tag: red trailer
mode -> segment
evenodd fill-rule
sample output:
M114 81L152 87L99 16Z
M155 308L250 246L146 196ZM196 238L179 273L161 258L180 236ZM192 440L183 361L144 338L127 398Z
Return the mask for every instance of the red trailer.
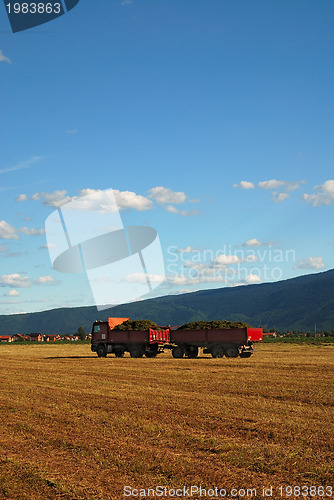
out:
M262 342L262 328L225 328L223 329L216 329L194 330L179 329L171 332L171 341L174 345L172 353L175 358L180 358L185 355L192 358L196 358L198 354L199 348L203 348L203 353L210 353L215 358L224 356L229 357L241 357L245 358L251 356L253 352L253 342Z
M173 358L181 358L185 356L195 359L198 355L199 348L203 348L203 353L209 353L216 358L225 356L229 358L237 357L246 358L253 354L253 343L262 341L262 328L228 328L220 329L188 330L184 329L172 330L168 328L150 329L142 331L130 330L119 331L112 329L106 321L95 321L92 328L91 350L100 357L104 357L109 353L114 353L116 357L122 357L125 352L129 352L131 357L154 357L165 349L172 349Z

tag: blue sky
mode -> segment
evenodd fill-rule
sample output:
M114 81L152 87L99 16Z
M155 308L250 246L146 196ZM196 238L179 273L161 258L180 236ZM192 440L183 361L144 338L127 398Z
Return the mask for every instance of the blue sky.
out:
M7 314L95 304L86 275L65 274L52 269L44 227L46 218L61 205L88 193L113 188L124 225L146 225L157 229L163 251L166 279L149 296L276 281L333 268L334 157L333 112L334 64L333 1L239 0L102 0L98 2L83 0L67 14L45 25L12 34L4 6L0 5L1 152L0 157L0 314Z

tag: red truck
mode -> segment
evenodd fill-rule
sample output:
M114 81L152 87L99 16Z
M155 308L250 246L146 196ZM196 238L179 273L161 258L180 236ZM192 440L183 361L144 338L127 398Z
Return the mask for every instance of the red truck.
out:
M232 358L238 357L247 358L253 354L253 343L262 341L263 335L262 328L232 328L199 330L173 329L162 327L158 329L118 331L110 328L107 321L95 321L92 328L91 349L100 357L104 357L110 353L114 353L116 357L122 357L125 352L129 352L131 357L138 358L143 356L154 357L165 349L171 349L174 358L181 358L185 356L189 358L194 358L198 357L199 348L203 348L203 353L209 353L215 358L225 357Z

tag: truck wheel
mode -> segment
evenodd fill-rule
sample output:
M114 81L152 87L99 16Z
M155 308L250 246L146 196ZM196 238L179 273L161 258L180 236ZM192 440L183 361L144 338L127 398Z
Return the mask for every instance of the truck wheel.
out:
M124 355L124 351L115 351L115 357L120 358L122 358Z
M198 354L198 347L196 346L189 346L187 350L187 357L193 359L197 358Z
M211 353L213 358L222 358L224 355L224 351L222 346L218 345L214 345L212 348Z
M225 353L226 357L230 358L234 358L238 357L239 353L239 352L238 348L234 345L228 345L225 350Z
M172 350L172 356L175 358L182 358L184 354L183 348L180 346L175 346Z
M98 357L106 357L106 352L104 347L101 343L100 346L99 344L96 350L96 354L97 352Z
M147 352L146 350L145 355L147 358L154 358L158 355L157 354L156 352Z
M129 351L132 358L141 358L143 355L143 351L141 347L142 346L136 345L132 345L134 346L131 346Z

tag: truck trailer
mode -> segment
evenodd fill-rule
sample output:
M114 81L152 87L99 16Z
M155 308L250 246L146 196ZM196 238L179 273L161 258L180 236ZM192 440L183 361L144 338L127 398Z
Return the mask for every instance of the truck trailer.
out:
M163 327L157 329L139 330L126 330L120 331L110 328L108 321L95 321L92 326L91 343L91 350L100 357L104 357L111 353L118 357L123 357L125 352L129 352L131 357L136 358L145 357L155 357L166 349L171 349L174 358L196 358L201 347L205 355L209 353L215 358L220 358L224 356L228 358L249 358L253 353L253 342L262 342L263 336L262 328L230 328L191 330L181 329L174 329Z

